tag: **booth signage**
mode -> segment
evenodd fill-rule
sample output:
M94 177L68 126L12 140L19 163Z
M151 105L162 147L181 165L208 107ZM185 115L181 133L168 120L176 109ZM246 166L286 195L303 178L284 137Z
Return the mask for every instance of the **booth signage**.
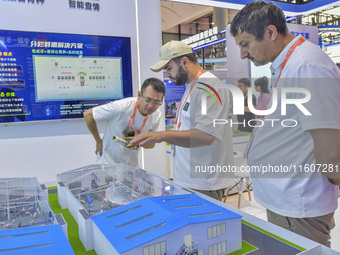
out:
M69 0L69 8L71 9L75 9L91 11L99 11L100 9L99 0L94 1L96 2L87 1L73 0Z
M217 37L218 32L218 28L216 27L214 27L210 29L196 34L187 38L183 40L182 41L188 45L193 48L207 44L218 40L218 35Z
M39 4L44 4L44 1L46 0L1 0L3 1L12 2L25 3L36 4L34 3Z

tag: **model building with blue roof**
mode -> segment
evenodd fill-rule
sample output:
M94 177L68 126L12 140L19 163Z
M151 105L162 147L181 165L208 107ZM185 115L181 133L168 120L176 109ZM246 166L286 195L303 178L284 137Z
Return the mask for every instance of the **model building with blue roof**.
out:
M36 177L31 178L25 177L23 178L0 178L0 254L7 255L25 255L29 254L40 255L56 255L60 254L67 255L74 255L73 250L66 237L67 230L65 222L62 215L54 215L48 203L47 190L46 185L40 185Z
M217 205L194 194L181 195L154 197L148 197L92 217L93 222L94 240L94 247L98 255L106 254L143 255L159 254L161 255L168 254L174 255L185 254L226 254L242 248L241 228L241 216L235 213Z

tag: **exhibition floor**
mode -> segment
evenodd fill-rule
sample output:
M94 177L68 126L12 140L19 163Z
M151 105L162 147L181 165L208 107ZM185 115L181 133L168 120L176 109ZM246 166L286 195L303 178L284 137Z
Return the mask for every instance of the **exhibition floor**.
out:
M249 214L257 217L261 219L266 220L267 219L266 215L266 211L264 207L263 207L255 201L254 197L251 190L251 201L249 201L247 192L243 193L241 200L240 210L241 210ZM335 227L331 232L331 243L332 247L331 248L336 251L340 252L340 210L339 207L335 213L335 222L336 226ZM237 208L238 200L238 194L230 196L227 198L226 203L227 204Z

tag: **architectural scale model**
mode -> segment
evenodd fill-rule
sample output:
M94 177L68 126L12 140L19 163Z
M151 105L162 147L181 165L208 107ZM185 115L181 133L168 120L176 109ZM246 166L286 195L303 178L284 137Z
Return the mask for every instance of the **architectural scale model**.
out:
M55 225L50 225L34 227L30 228L12 229L0 231L0 253L4 255L25 255L29 254L40 255L61 255L59 254L68 255L73 255L75 254L64 233L62 227L58 224L53 224Z
M220 202L185 188L180 185L142 169L134 169L127 165L91 165L62 173L57 175L58 200L62 208L68 208L78 224L79 237L86 250L95 250L99 255L108 254L141 254L178 255L182 254L199 255L224 255L237 250L237 254L290 255L309 255L316 254L335 255L339 253L312 241L297 235L291 238L292 233L267 222L238 210Z
M166 179L141 169L133 168L125 164L119 164L115 165L91 165L62 173L57 175L58 202L63 210L67 207L79 226L79 236L84 245L87 250L93 249L92 225L91 221L91 217L133 202L146 197L163 196L191 193L179 186L174 186L171 182Z
M93 222L94 238L94 248L98 255L109 254L133 255L138 254L144 255L159 254L163 255L168 254L180 255L185 254L202 254L217 255L226 254L241 249L242 245L241 228L241 216L202 198L193 194L186 194L186 195L151 197L145 198L113 210L97 215L92 218Z
M47 190L45 186L39 184L36 178L8 178L4 179L0 179L0 254L13 254L20 255L33 254L37 255L54 254L61 254L70 255L74 254L72 248L67 239L67 226L62 215L54 215L49 205L47 197Z
M187 193L180 188L172 185L167 180L147 172L141 169L135 169L125 164L118 164L116 165L92 165L69 171L57 175L59 202L62 208L69 208L73 216L77 219L77 210L83 209L87 212L88 216L92 216L132 202L140 199L144 197L157 196L161 196ZM73 200L68 199L64 199L62 187L66 187L68 196L69 194L76 202L75 204Z
M11 178L7 179L0 179L0 230L11 229L17 229L36 226L41 226L54 224L53 214L49 205L48 200L36 178Z

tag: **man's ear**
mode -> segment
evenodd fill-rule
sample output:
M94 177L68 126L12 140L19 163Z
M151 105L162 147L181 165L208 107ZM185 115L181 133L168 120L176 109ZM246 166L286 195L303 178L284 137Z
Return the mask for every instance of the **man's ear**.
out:
M276 40L276 39L278 35L277 28L273 25L269 25L266 30L265 33L270 39L271 40Z
M187 68L189 63L189 59L187 57L183 57L182 60L183 66Z
M141 91L138 91L138 97L141 97Z

